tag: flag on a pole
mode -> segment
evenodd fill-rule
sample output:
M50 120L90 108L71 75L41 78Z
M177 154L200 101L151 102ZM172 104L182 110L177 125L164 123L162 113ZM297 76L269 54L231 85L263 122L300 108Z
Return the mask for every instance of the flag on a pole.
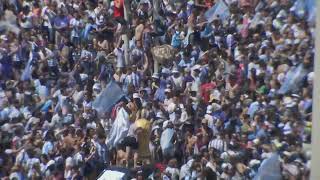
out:
M115 120L110 131L107 142L108 147L113 148L111 147L115 147L125 136L126 138L129 128L129 115L124 108L120 108L118 112Z
M101 93L95 100L93 103L93 108L101 115L102 115L107 112L110 112L112 107L125 95L120 87L116 82L111 80L107 85L106 87Z
M33 56L33 52L31 52L30 55L29 59L25 68L21 76L21 81L26 81L31 79L32 77L32 64Z

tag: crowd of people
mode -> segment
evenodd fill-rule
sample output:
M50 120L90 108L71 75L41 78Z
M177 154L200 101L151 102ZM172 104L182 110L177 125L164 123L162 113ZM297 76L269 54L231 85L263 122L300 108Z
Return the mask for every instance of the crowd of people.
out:
M124 168L127 179L164 179L181 180L206 179L241 180L258 178L265 179L308 179L310 172L310 159L311 127L315 22L309 18L310 12L298 5L299 0L81 0L0 0L0 178L14 180L35 179L98 179L109 168L117 167L121 172ZM102 179L116 179L111 174ZM155 51L161 47L166 51ZM165 59L158 58L165 55Z

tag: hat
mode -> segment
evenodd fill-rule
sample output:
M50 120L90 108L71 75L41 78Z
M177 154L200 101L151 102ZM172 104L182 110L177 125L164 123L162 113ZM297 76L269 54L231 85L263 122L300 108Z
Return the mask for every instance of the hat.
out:
M260 165L261 161L256 159L254 159L249 162L249 167L251 167L251 168L257 165Z
M169 122L169 120L167 120L163 122L163 127L162 128L164 129L168 126Z
M54 160L50 160L47 164L46 166L48 167L55 164L55 161Z
M170 70L166 68L163 68L161 72L163 74L170 74Z
M89 76L87 74L81 73L80 75L80 79L83 81L87 80Z
M294 98L300 99L301 97L297 94L291 94L291 97Z
M96 125L93 121L93 123L88 123L86 127L88 129L96 129Z
M154 73L152 76L152 78L159 79L159 74L158 73Z
M251 42L248 46L248 48L253 48L255 45L252 43Z
M295 39L293 43L296 45L300 43L300 39Z
M151 131L153 131L157 129L160 129L160 126L158 125L156 125L152 127Z
M292 107L296 105L296 101L295 103L294 100L293 101L292 97L285 97L283 100L283 104L288 108Z
M276 18L280 18L279 19L287 17L287 12L285 10L281 10L276 17Z
M36 124L40 122L40 119L35 117L31 117L29 120L29 123L32 124Z
M263 54L264 55L260 55L259 58L259 59L263 61L267 61L268 57L267 56Z
M160 111L156 113L156 118L160 119L164 119L164 116L162 112Z
M193 66L192 69L193 71L200 70L201 69L201 65L197 64Z
M8 39L6 35L1 35L0 38L2 40L7 41Z
M165 92L169 92L170 94L171 90L172 89L167 88L166 87Z
M314 72L310 72L307 76L307 80L308 82L312 82L314 78Z
M133 97L134 99L139 98L140 98L139 94L137 93L133 93Z
M178 69L177 68L173 68L172 73L179 73Z
M223 168L221 169L227 169L225 168L230 169L232 168L232 165L229 163L223 163L221 167Z
M101 84L99 83L95 83L93 86L93 90L101 90Z

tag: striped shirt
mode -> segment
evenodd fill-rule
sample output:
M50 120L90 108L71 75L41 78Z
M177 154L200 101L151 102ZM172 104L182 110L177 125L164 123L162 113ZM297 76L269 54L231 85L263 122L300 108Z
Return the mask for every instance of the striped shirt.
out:
M226 141L225 141L220 138L217 138L209 142L208 148L213 148L221 152L227 151L227 145Z

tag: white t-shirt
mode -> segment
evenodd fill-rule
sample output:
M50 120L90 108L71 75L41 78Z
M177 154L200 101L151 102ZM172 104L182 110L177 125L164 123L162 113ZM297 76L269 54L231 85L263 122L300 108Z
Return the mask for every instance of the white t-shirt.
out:
M113 52L114 52L114 53L117 57L117 66L115 67L124 67L125 65L124 54L124 50L120 48L115 48Z

